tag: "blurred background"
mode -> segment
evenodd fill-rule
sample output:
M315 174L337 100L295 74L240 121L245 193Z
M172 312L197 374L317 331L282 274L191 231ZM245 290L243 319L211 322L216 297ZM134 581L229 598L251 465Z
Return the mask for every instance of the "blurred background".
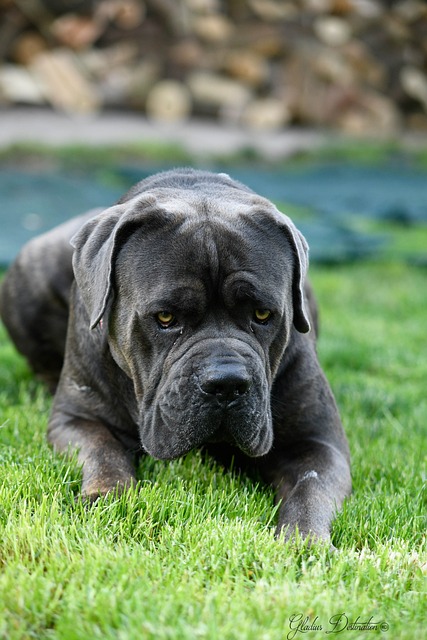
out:
M416 0L17 0L0 0L0 263L7 264L27 238L86 208L111 204L132 183L158 169L183 163L227 170L292 213L312 244L312 258L331 262L377 255L380 247L397 247L384 239L401 236L401 226L418 238L415 249L404 249L417 262L426 262L427 70L427 3ZM43 143L55 146L55 152L42 147Z
M15 0L0 0L0 105L20 104L48 106L69 113L94 113L108 109L130 110L163 120L180 120L193 116L206 117L255 129L272 129L296 124L313 127L330 127L351 134L393 134L397 131L427 131L427 3L414 0Z

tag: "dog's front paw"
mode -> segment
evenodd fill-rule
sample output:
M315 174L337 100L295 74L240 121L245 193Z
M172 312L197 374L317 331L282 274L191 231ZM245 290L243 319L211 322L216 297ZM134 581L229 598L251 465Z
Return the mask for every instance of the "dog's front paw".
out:
M321 525L317 527L313 524L308 528L302 527L297 524L282 523L277 526L275 533L275 537L286 542L292 541L297 546L305 546L309 547L316 546L329 546L330 551L336 551L336 548L332 545L330 533L328 529Z
M127 477L129 478L112 479L92 479L85 481L83 481L82 488L79 498L84 502L90 504L97 502L101 498L110 495L117 497L135 487L137 483L135 477Z

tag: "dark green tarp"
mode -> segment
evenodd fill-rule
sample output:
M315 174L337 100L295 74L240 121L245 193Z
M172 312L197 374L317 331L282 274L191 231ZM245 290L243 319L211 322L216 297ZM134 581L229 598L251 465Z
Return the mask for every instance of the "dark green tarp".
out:
M392 222L402 226L427 224L427 172L409 167L393 166L377 167L331 163L294 166L287 168L239 168L227 170L231 175L245 183L261 194L278 203L285 212L289 206L289 212L310 243L312 261L335 262L351 260L380 253L385 240L380 234L372 234L361 221L372 220ZM28 239L85 210L114 203L128 187L158 169L151 167L136 168L132 166L113 169L91 168L46 170L10 168L0 170L0 264L8 264L22 245Z

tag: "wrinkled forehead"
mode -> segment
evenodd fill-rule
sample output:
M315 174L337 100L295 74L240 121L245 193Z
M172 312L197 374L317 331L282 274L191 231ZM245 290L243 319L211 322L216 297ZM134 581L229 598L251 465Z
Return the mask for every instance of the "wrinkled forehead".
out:
M271 288L282 288L285 281L289 282L293 262L292 253L288 248L288 242L271 213L272 205L266 200L254 194L236 192L231 195L222 193L202 195L188 191L184 195L165 193L156 196L156 200L160 210L167 213L165 225L152 233L142 229L136 230L128 240L126 250L120 254L128 256L125 265L119 255L117 269L126 277L127 265L131 264L136 271L142 287L146 290L161 284L167 287L169 282L191 278L193 282L200 281L212 287L220 286L225 279L235 274L262 284L267 279Z
M154 300L168 304L171 298L185 305L189 295L194 303L195 298L201 303L211 298L224 297L231 288L246 286L271 300L275 300L278 307L282 306L292 278L292 256L280 239L281 234L278 228L271 228L259 219L252 225L246 216L232 217L219 221L216 216L185 216L179 215L174 223L152 234L145 234L143 229L137 230L129 240L128 246L118 261L117 276L122 286L134 295L138 291L139 304L144 306L152 304Z
M156 192L156 200L159 206L171 213L184 214L190 219L199 218L205 215L210 217L219 216L224 219L230 219L230 222L235 223L239 217L250 215L255 208L263 209L271 215L274 207L268 200L254 193L228 187L213 185L208 186L204 185L204 189L187 189L179 190L161 189Z
M205 236L215 237L220 247L226 244L227 239L252 249L251 253L267 248L283 250L284 235L280 229L283 225L284 217L270 201L254 193L236 189L224 188L218 189L212 188L211 192L205 189L201 192L191 190L171 193L166 192L156 195L156 200L159 207L170 215L175 216L177 223L177 233L183 235L194 236L194 242Z

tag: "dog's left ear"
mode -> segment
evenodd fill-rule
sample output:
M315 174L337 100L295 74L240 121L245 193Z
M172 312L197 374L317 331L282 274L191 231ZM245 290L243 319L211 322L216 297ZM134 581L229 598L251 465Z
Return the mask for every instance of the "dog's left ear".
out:
M307 333L310 329L310 322L306 307L304 288L305 281L308 269L308 252L309 250L307 242L304 237L289 219L286 225L288 232L288 238L293 248L296 257L295 261L293 279L293 293L294 325L297 330L302 333Z
M292 288L293 300L293 313L294 311L293 323L296 329L301 333L307 333L310 329L310 320L306 308L304 288L309 262L308 257L309 249L307 241L288 216L280 212L277 208L273 206L274 215L275 219L279 226L284 232L292 248L294 255L294 267Z

